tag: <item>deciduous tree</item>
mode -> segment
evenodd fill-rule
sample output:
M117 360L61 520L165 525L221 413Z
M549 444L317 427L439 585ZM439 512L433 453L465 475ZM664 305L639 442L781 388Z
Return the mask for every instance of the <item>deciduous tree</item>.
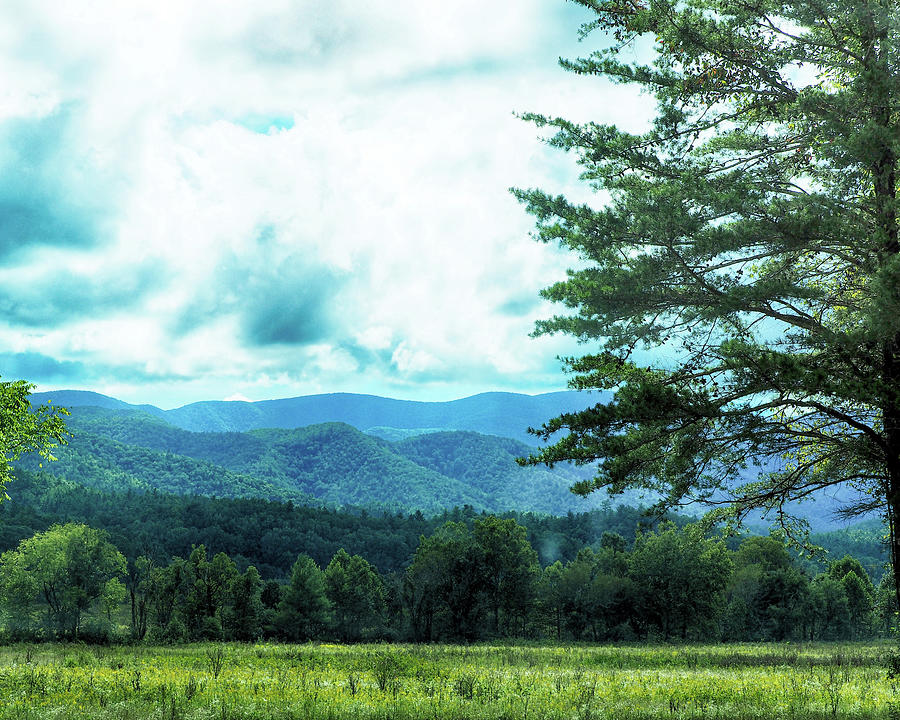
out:
M404 593L413 628L414 637L418 640L432 640L435 619L442 616L446 621L446 631L450 637L471 640L476 636L480 618L485 608L484 595L486 586L484 552L465 523L447 522L427 538L423 537L405 574Z
M126 591L119 578L126 574L126 560L109 541L107 533L81 524L57 525L20 543L18 547L0 556L0 598L9 606L15 607L19 613L28 613L35 602L44 608L46 615L46 627L52 633L70 639L77 639L85 616L98 600L105 608L115 606L124 599Z
M639 534L633 550L628 559L629 573L636 586L638 614L647 622L656 627L665 640L673 636L685 639L690 635L708 636L710 628L722 606L726 586L733 568L733 563L723 541L704 538L700 525L691 525L679 530L670 524L655 531Z
M509 630L524 632L523 626L535 599L536 588L540 575L537 554L528 541L526 528L520 525L513 519L490 515L473 521L473 535L483 552L483 572L486 600L493 617L494 632L501 633L500 615L502 610L508 626L506 634L510 634Z
M359 555L350 555L341 548L334 556L324 572L326 593L334 609L334 627L342 641L359 641L366 632L371 633L380 625L385 609L383 581L369 562Z
M55 408L50 405L32 406L29 397L34 386L24 381L0 381L0 502L8 498L5 485L10 481L11 464L23 454L34 451L47 460L55 460L52 450L60 444L65 444L68 435L62 418L70 413L64 408Z

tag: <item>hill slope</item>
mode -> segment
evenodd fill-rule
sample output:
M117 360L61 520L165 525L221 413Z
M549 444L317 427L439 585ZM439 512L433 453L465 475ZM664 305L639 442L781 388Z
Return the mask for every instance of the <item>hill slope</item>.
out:
M363 433L344 423L326 423L293 429L268 429L239 433L197 433L174 427L155 415L129 410L88 407L74 409L69 424L75 438L57 453L59 462L44 466L50 472L93 487L106 489L151 488L184 494L194 493L224 497L251 497L422 511L431 513L455 506L469 505L478 510L497 511L515 510L559 514L598 507L604 499L599 497L584 502L567 491L578 476L564 466L553 470L518 467L514 458L528 453L529 447L514 440L468 432L442 432L393 443Z
M565 508L575 511L583 511L597 507L607 498L603 493L587 499L574 496L568 489L575 482L591 475L593 470L560 465L551 470L544 467L519 467L515 458L527 456L532 448L515 440L471 432L440 432L413 437L393 444L394 450L420 465L479 488L491 498L497 506L521 510L529 509L540 512L558 513ZM628 503L641 504L637 494L631 493L616 499L616 504Z

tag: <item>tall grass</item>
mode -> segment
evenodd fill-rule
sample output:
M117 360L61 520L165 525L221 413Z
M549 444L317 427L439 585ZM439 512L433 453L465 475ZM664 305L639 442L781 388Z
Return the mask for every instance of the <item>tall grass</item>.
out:
M0 649L0 719L85 718L117 719L322 720L357 718L368 720L406 719L501 720L621 718L625 720L692 719L751 720L775 718L821 720L828 718L900 718L900 679L890 679L884 663L889 647L877 644L809 645L617 646L558 645L548 646L226 645L206 644L181 647L8 646Z

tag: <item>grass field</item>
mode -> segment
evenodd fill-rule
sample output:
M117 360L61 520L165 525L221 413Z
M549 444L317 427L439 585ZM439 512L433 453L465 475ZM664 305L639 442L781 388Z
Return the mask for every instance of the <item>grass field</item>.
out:
M889 646L874 644L808 645L604 646L548 646L226 645L207 644L178 647L7 646L0 649L0 719L77 718L237 719L476 718L519 720L558 718L585 720L596 718L720 718L724 720L787 718L900 718L900 680L889 680L883 662Z

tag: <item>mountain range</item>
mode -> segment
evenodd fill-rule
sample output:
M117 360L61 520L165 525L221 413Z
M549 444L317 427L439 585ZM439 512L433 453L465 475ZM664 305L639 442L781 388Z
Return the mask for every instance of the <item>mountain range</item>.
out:
M71 407L93 406L110 410L137 410L159 417L175 427L196 432L243 432L256 429L282 428L289 429L329 422L343 422L367 433L384 435L392 439L439 430L463 430L511 438L532 446L537 445L537 439L527 431L564 412L579 410L590 404L607 402L612 396L607 393L556 392L532 396L512 393L490 392L448 402L420 402L349 393L324 394L254 402L228 401L204 401L165 411L151 405L134 405L94 392L62 390L33 394L34 403L51 402L56 405Z
M608 400L610 395L563 392L532 396L509 393L487 393L449 402L417 402L353 394L328 394L258 402L208 401L166 411L151 405L134 405L100 394L81 391L34 393L33 401L67 407L73 412L67 424L75 437L56 453L60 461L43 465L43 470L83 485L107 491L154 491L222 497L253 497L311 505L348 506L431 513L466 505L489 512L530 511L551 514L586 511L606 503L637 505L652 501L634 492L610 498L600 492L583 499L568 492L573 482L592 476L592 468L560 464L553 467L520 467L515 461L537 447L537 438L526 431L560 414ZM796 508L819 531L835 527L834 510L843 504L845 492L840 489ZM36 459L19 462L24 469L38 470Z
M35 394L32 400L67 407L73 412L67 423L74 438L57 452L58 462L43 465L43 470L91 487L109 491L134 490L230 497L250 497L334 506L360 506L395 510L432 512L463 505L490 512L531 511L551 514L584 511L601 506L607 497L578 498L568 491L572 483L591 474L591 469L560 465L554 468L520 467L515 459L530 454L536 442L525 430L565 411L584 408L586 397L574 392L532 396L493 392L447 403L412 402L362 395L320 395L259 403L205 402L167 411L149 405L135 406L97 393L62 391ZM20 462L24 469L37 470L36 459ZM638 502L636 495L621 499Z

